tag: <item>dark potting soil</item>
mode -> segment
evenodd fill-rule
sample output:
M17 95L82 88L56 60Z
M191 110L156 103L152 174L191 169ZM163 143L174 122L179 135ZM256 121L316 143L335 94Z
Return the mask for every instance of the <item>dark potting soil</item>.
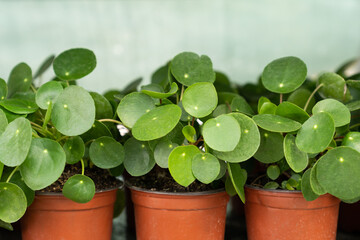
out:
M141 188L153 191L174 192L198 192L214 190L224 188L224 184L221 180L213 182L212 184L204 184L196 180L191 184L187 187L184 187L178 184L172 177L167 169L163 169L159 167L154 167L154 169L147 174L143 176L139 177L131 177L127 179L130 185Z
M85 168L85 175L93 180L95 184L96 191L99 191L109 189L116 188L122 185L121 181L110 175L108 170L98 168L94 166L95 167L89 168ZM67 179L76 174L81 174L82 169L80 163L70 165L66 165L63 173L58 180L51 185L39 191L40 192L62 192L62 189Z

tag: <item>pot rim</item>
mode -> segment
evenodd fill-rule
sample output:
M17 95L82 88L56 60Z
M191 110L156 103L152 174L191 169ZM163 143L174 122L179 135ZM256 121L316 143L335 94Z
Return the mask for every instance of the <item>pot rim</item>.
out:
M245 184L245 187L251 189L262 191L268 192L279 193L302 193L302 191L298 190L291 190L275 189L266 189L254 186L248 185L250 184Z
M221 188L213 190L197 192L172 192L158 191L150 190L139 187L134 186L132 185L127 181L126 180L124 185L130 189L142 192L154 194L163 195L172 195L185 196L189 196L208 195L222 192L226 192L225 188Z

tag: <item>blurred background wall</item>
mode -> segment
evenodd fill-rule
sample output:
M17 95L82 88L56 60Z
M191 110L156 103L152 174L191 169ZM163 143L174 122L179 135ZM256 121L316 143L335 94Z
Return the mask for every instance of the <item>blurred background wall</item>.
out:
M35 70L48 55L57 54L66 49L77 47L85 47L94 50L98 60L98 66L92 74L79 81L79 85L91 90L102 92L110 88L121 88L137 77L144 77L144 83L148 82L153 71L164 64L178 53L184 51L193 51L199 54L206 54L212 59L215 69L225 72L232 80L240 83L255 82L266 64L273 59L284 56L293 55L300 57L307 63L310 75L324 71L333 70L344 61L360 56L360 0L354 0L175 0L0 0L0 77L6 80L13 66L22 61L26 62ZM51 70L47 77L52 77Z

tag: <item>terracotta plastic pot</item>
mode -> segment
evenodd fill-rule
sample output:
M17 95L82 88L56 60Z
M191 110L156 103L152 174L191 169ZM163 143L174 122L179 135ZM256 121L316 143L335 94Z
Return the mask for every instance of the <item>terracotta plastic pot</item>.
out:
M224 190L198 193L171 193L148 191L133 187L130 187L135 210L136 234L138 240L199 240L223 240L225 232L225 224L227 204L229 200L229 196Z
M99 240L111 240L113 212L117 189L113 190L105 191L96 193L94 197L90 202L83 204L76 203L66 198L61 194L46 194L36 195L33 204L27 210L21 221L22 235L22 240Z
M246 200L245 207L245 212L248 240L302 240L306 239L317 240L335 240L336 236L338 215L340 200L328 194L324 195L313 201L306 201L300 191L272 190L267 190L246 186L245 191Z

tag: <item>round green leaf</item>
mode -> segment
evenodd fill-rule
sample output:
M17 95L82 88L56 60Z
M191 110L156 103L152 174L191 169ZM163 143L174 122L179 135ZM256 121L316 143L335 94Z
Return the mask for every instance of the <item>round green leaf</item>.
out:
M36 138L32 140L31 145L29 152L24 162L20 167L20 171L23 178L25 182L31 189L35 190L39 190L44 188L50 185L58 179L61 175L63 173L66 161L66 157L65 153L60 144L52 140L45 138Z
M54 103L63 90L61 83L55 81L51 81L44 84L40 87L36 93L36 102L39 107L43 109L48 109L50 102Z
M230 116L234 117L237 121L241 128L241 136L239 141L234 150L229 152L225 152L213 151L213 154L220 159L229 162L242 162L247 160L253 156L258 149L260 142L260 134L257 126L255 122L249 117L243 114L239 113L231 113Z
M99 138L103 136L107 136L112 137L112 135L110 131L107 126L103 123L96 120L92 126L88 131L81 135L81 137L85 143L93 139L95 139Z
M318 160L313 166L310 171L310 185L313 192L318 195L322 195L327 193L325 189L319 184L317 177L317 169L316 167L318 163Z
M360 152L360 133L358 132L348 132L344 137L342 142L342 146L347 146L352 148Z
M186 146L179 146L172 150L169 157L168 164L170 173L176 182L185 187L186 187L192 183L195 179L195 178L192 171L192 160L195 155L201 152L200 151L199 149L193 145L188 145Z
M132 131L133 136L137 139L143 141L147 141L155 139L162 137L166 135L173 130L179 121L181 116L181 110L179 106L172 104L164 105L151 110L139 118L134 125Z
M233 99L231 102L231 107L232 111L244 113L249 115L253 115L254 113L253 109L251 107L243 97L239 96L234 98Z
M350 111L355 111L360 109L360 100L357 100L346 104L346 106L349 110Z
M207 120L204 125L202 131L205 143L211 148L215 150L225 152L229 151L233 151L239 142L241 134L240 126L236 119L230 115L221 115L216 118Z
M299 149L304 152L309 153L317 153L323 151L327 147L328 147L330 143L333 138L335 130L334 122L332 118L328 113L324 112L320 112L315 114L311 117L303 124L296 137L296 144Z
M145 93L145 94L150 96L154 98L158 98L160 99L167 98L173 95L178 91L178 87L176 83L174 81L171 85L171 89L166 93L153 91L144 89L141 90L141 92Z
M180 120L186 122L191 121L193 117L186 112L182 104L182 101L179 101L177 105L181 108L182 112Z
M319 90L319 94L324 98L333 98L340 101L346 102L350 100L352 98L349 91L346 86L345 80L339 75L335 73L323 73L318 80L318 85L322 84L323 85Z
M16 185L12 183L8 183L0 182L0 220L1 220L5 222L10 223L18 221L25 213L27 206L27 202L26 197L24 193L21 189L21 188Z
M27 200L27 206L30 206L32 203L35 197L35 191L29 188L24 181L19 171L16 171L14 175L11 178L10 182L15 184L19 187L21 188L25 195Z
M266 183L263 188L266 189L277 189L279 186L280 185L276 182L271 181L271 182Z
M263 84L265 88L273 92L278 93L287 93L291 92L295 90L302 85L306 78L307 72L307 68L305 64L301 59L294 57L285 57L277 59L268 64L263 71L261 79Z
M112 119L113 115L113 110L111 105L109 101L103 96L102 95L95 92L90 92L90 94L94 101L95 105L96 112L95 117L97 119L105 119L109 118Z
M276 180L280 175L280 168L276 165L270 165L267 169L267 176L272 180Z
M124 147L125 154L124 163L125 168L130 175L135 176L140 176L144 175L150 171L154 166L155 165L155 161L151 153L151 151L147 144L145 142L141 142L137 140L134 138L130 138L125 142Z
M271 101L267 98L263 96L261 96L258 101L257 110L259 114L260 112L260 110L263 105L263 104L267 103L271 103Z
M262 104L260 109L258 113L261 114L275 114L277 106L274 103L270 102L266 102Z
M330 150L324 155L320 159L316 166L317 170L317 178L320 184L326 191L332 195L341 199L351 199L359 197L360 189L360 153L349 147L344 146L336 148Z
M151 83L159 84L160 86L165 87L169 83L168 74L169 66L167 63L166 65L159 68L152 74L151 79Z
M215 180L218 180L224 177L226 173L227 167L227 163L224 161L219 161L220 165L220 171L218 175Z
M207 82L214 83L216 75L214 71L213 71L211 59L207 55L198 56L197 54L190 52L184 52L175 56L171 63L171 74L175 77L177 81L186 86L189 86L195 83L202 82Z
M192 143L196 142L197 138L196 135L196 131L194 127L190 125L187 125L183 127L182 132L185 137L188 141Z
M176 144L181 145L183 144L185 139L183 134L182 131L183 126L180 121L172 131L165 136L167 139L174 143L178 143Z
M163 139L161 139L159 143L156 146L154 152L154 158L156 162L160 167L164 168L168 168L168 159L171 152L171 151L179 145L175 143L173 143L169 140L165 138Z
M3 110L0 109L0 137L1 135L5 130L8 124L8 121L6 115Z
M335 127L339 127L347 124L350 123L351 117L350 111L349 110L345 105L338 101L333 99L327 99L320 101L314 106L312 110L313 114L324 112L329 113L331 117L332 117L334 121Z
M242 169L241 168L240 164L236 163L227 163L227 165L229 176L234 187L238 195L242 201L244 203L245 203L245 199L244 186L246 182L247 178L247 174L246 170Z
M11 72L8 81L8 96L11 97L16 93L19 92L24 92L28 91L32 82L32 72L30 67L25 63L20 63L14 67Z
M212 114L213 117L217 117L221 115L230 113L232 112L230 107L230 110L229 107L225 104L219 104L215 109Z
M117 110L117 114L124 125L130 128L132 128L138 119L143 115L151 110L155 108L155 104L151 97L143 93L134 92L127 95L123 98L118 106Z
M260 145L257 151L254 155L255 158L259 161L263 163L273 163L278 161L284 157L283 144L283 138L282 134L273 132L265 131L267 130L260 129L260 137L261 135Z
M277 106L275 114L286 118L291 119L300 123L303 123L310 117L307 112L306 112L301 108L294 104L290 102L283 102Z
M6 99L2 101L0 101L0 106L2 106L9 111L13 113L20 114L27 114L34 113L38 108L38 107L35 102L27 100L19 99Z
M192 171L194 176L201 182L205 184L209 184L210 183L216 179L220 172L220 163L218 159L216 157L209 153L198 153L193 157L192 162Z
M76 49L71 49L63 52L58 56L55 59L53 63L53 68L55 73L57 77L63 80L76 80L84 77L90 73L95 69L96 65L96 58L93 52L87 49L81 48L74 48Z
M302 171L307 167L308 163L308 154L298 149L295 142L295 138L292 134L288 134L285 136L284 143L284 152L285 158L288 164L293 171L297 173Z
M15 114L13 113L0 106L0 108L5 114L8 121L8 123L9 123L18 118L24 117L24 118L28 115L24 114L23 115Z
M302 88L300 88L298 89L292 93L290 95L287 100L287 101L292 103L300 107L300 108L304 108L308 99L311 95L311 91L307 90L309 89ZM312 97L308 105L307 112L311 112L310 111L315 104L315 99Z
M86 203L90 201L94 197L95 193L95 185L92 179L84 175L77 174L69 178L65 183L62 192L65 197L69 199L78 203Z
M75 137L70 137L70 138L66 140L65 144L63 146L64 151L66 155L66 162L69 164L74 164L80 161L84 155L85 153L85 146L83 141L81 137L77 136L73 136Z
M92 126L94 122L95 118L95 105L93 100L91 96L87 91L82 88L78 86L69 86L59 95L53 107L51 118L52 122L58 131L65 135L70 136L75 136L84 133L89 130Z
M105 169L113 168L119 166L124 160L124 149L122 145L114 139L110 137L105 136L97 139L93 142L91 144L89 150L90 159L97 167Z
M216 90L213 84L209 83L196 83L187 88L184 93L182 101L182 104L186 112L195 117L200 118L204 117L210 114L216 107L218 102Z
M6 83L5 80L4 81L1 77L0 80L0 101L6 99L7 97L8 88Z
M3 133L0 137L0 160L4 165L12 167L17 166L23 163L29 151L32 139L32 129L30 123L27 119L21 117L14 120L8 125Z
M260 115L254 115L253 119L259 127L260 127L266 130L274 132L292 132L297 130L301 128L301 124L300 123L290 119L281 116L270 114L262 114Z
M304 197L307 201L312 201L318 198L319 196L319 195L315 193L312 189L310 181L310 177L311 169L307 169L309 170L306 170L302 177L301 186L301 190Z

